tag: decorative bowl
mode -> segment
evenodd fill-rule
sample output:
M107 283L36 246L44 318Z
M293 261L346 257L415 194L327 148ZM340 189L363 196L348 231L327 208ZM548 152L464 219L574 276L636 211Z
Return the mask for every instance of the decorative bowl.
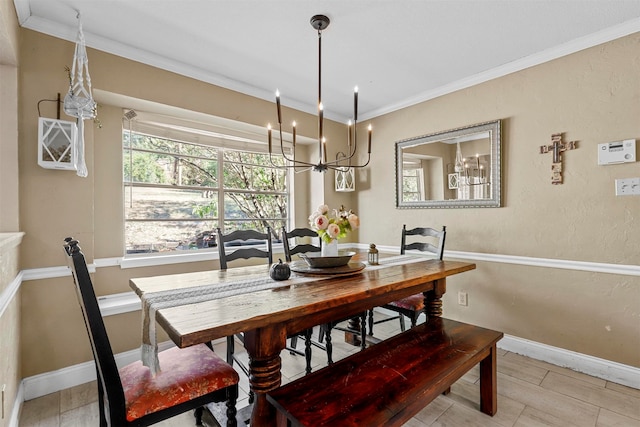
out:
M344 266L348 264L355 252L349 251L339 251L337 256L322 256L318 253L301 253L300 256L310 267L315 268L332 268Z

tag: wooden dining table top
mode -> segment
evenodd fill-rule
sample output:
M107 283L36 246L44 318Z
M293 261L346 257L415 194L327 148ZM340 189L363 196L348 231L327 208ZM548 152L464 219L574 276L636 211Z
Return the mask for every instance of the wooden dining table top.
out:
M425 294L425 311L428 316L440 316L442 312L442 297L446 290L446 277L475 269L475 264L465 262L398 256L380 260L381 266L368 266L354 274L344 275L323 274L319 275L292 274L291 278L269 289L255 290L193 303L156 309L155 319L178 347L185 347L244 332L244 346L249 355L249 382L255 397L249 423L254 427L275 425L275 408L267 402L265 394L281 385L281 361L279 354L285 348L287 337L318 325L355 316L374 307L419 293ZM149 294L200 287L222 287L229 283L261 281L268 277L269 266L262 265L130 279L130 286L144 300ZM351 260L356 263L366 260L366 253L358 253Z
M425 258L417 262L395 264L375 269L368 265L356 274L344 276L320 275L311 277L294 274L277 288L240 294L182 306L160 309L156 317L158 324L166 331L178 347L185 347L272 324L286 325L286 334L292 334L321 323L356 314L364 310L420 292L426 291L424 284L451 275L474 269L476 264L454 261L443 261ZM136 278L130 279L130 285L140 297L145 293L182 289L204 285L217 286L233 281L263 278L269 274L269 265L259 265L234 268ZM367 257L366 253L355 255L352 260L357 263Z

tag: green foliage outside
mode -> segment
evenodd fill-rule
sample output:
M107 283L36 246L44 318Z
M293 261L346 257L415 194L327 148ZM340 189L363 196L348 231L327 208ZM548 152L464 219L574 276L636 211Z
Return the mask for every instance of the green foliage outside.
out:
M193 225L203 223L195 219L205 219L210 225L207 230L201 230L197 233L210 232L218 226L221 213L225 219L223 223L225 233L238 229L254 228L259 229L272 228L273 237L277 238L281 227L285 225L288 211L286 170L272 167L268 154L231 150L219 150L215 147L177 142L132 132L130 141L128 132L123 133L123 166L124 182L134 184L125 195L130 199L125 201L126 219L145 219L155 221L175 219L189 219L191 223L184 222L184 227L162 223L158 225L174 235L165 239L178 242L179 250L189 246L193 246L194 242L185 242L190 236L181 235L180 227L188 234L194 235ZM127 246L136 245L139 240L149 239L142 232L149 234L148 224L138 222L141 232L138 237L127 236ZM224 188L224 212L219 212L218 187ZM283 158L273 156L274 164L283 165ZM218 182L218 170L222 162L222 182ZM136 228L132 226L127 228L128 233ZM224 156L219 163L219 155ZM141 202L146 196L146 203Z

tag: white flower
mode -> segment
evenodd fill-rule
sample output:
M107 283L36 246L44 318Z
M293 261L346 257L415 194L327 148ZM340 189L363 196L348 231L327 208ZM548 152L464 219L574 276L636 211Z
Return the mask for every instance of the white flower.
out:
M356 215L352 213L348 215L348 220L350 225L352 229L355 229L359 227L360 223L359 217Z
M327 225L327 233L331 239L333 239L337 237L340 233L340 228L337 224L333 223Z
M328 205L324 204L318 207L317 212L321 215L325 215L329 212L329 208Z

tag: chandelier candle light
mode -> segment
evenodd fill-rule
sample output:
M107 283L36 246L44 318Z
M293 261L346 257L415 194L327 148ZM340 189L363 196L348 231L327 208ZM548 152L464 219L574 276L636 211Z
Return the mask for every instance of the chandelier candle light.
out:
M282 155L288 163L285 167L293 168L298 172L310 170L325 172L329 169L340 171L346 171L350 168L361 168L367 166L370 160L372 131L371 124L368 128L368 155L366 163L359 165L352 165L351 160L356 154L357 138L358 90L357 85L354 90L354 101L353 124L350 119L347 126L348 135L347 142L347 156L328 162L327 159L326 140L323 133L323 125L324 107L322 102L321 89L321 46L322 30L326 29L331 21L324 15L314 15L310 21L312 27L318 31L318 164L297 160L295 155L296 137L296 121L293 122L292 135L292 158L285 153L282 132L282 119L280 97L280 93L276 90L276 99L278 126L280 145ZM272 153L272 131L271 124L268 124L268 146L270 158ZM338 163L347 161L347 166ZM305 168L299 171L295 168Z

